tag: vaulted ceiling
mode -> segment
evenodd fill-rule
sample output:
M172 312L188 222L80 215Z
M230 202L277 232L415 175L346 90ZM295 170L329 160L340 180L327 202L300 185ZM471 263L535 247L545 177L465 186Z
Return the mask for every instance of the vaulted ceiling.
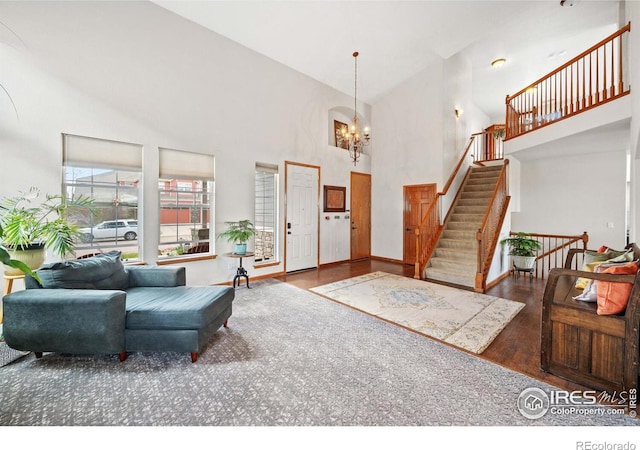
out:
M504 99L593 45L619 28L620 1L559 0L513 1L305 1L227 1L155 0L156 4L337 89L348 94L353 94L353 51L359 51L358 66L358 97L372 104L390 89L428 67L433 58L447 58L460 53L472 62L473 102L492 118L504 116ZM498 58L506 58L507 62L499 70L491 67L490 62Z

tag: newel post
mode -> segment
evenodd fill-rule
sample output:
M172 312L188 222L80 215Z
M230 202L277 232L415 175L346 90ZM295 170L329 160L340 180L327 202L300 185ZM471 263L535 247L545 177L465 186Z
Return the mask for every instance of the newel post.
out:
M414 270L414 278L417 279L421 279L420 270L421 263L420 260L420 230L421 229L417 228L414 230L416 237L416 250Z

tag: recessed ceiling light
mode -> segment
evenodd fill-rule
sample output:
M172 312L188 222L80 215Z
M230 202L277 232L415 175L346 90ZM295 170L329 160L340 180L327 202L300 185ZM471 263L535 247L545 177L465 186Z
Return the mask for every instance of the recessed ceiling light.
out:
M491 62L491 65L496 68L502 66L506 61L507 60L503 58L499 58Z

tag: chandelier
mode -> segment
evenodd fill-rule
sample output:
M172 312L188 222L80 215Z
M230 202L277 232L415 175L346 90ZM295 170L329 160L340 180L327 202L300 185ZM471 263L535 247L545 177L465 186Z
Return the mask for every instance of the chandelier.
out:
M354 81L354 116L351 124L349 127L343 126L338 137L340 146L347 149L352 160L355 166L359 160L364 147L368 145L370 141L370 132L368 127L364 127L364 131L360 129L357 111L357 58L359 54L357 51L353 53L354 61Z

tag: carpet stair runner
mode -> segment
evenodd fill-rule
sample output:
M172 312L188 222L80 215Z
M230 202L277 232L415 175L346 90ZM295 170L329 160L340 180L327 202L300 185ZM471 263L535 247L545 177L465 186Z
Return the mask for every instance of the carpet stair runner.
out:
M461 193L454 205L432 256L427 265L424 276L426 280L440 281L473 288L477 266L477 246L476 233L482 223L498 180L502 165L478 167L473 169L465 184L461 188Z

